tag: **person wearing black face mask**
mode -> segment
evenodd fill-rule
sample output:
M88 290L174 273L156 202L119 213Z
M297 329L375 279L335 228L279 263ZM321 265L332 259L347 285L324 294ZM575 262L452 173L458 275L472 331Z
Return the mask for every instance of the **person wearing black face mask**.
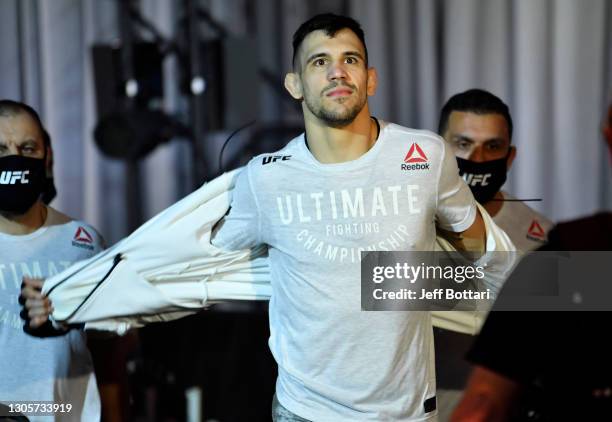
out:
M120 350L120 344L114 340L91 340L80 330L60 331L46 325L42 330L23 332L18 299L22 282L26 288L39 290L43 283L41 279L55 274L74 262L88 258L103 249L103 239L92 227L83 222L73 220L47 205L56 194L52 174L52 157L51 140L35 110L25 104L9 100L0 100L0 375L0 419L8 415L9 402L42 401L71 404L71 412L65 416L71 420L99 420L101 415L101 402L94 374L93 364L104 372L98 381L106 392L102 397L102 409L113 420L120 420L125 407L108 394L109 388L117 390L117 381L123 376L109 360L111 353ZM113 369L112 379L106 374ZM91 356L87 346L92 347ZM36 315L25 315L35 319Z
M552 226L552 222L519 200L500 190L506 181L506 176L516 156L516 147L511 144L513 125L508 107L502 100L489 92L478 89L471 89L451 97L441 110L438 132L452 147L456 155L460 173L472 191L477 201L481 203L492 217L496 224L506 232L519 251L527 251L539 248L546 242L548 232Z
M516 147L511 144L513 125L508 107L502 100L489 92L477 88L453 95L443 107L440 114L438 132L453 149L457 160L460 173L470 188L476 200L480 202L492 217L495 223L506 232L519 251L529 251L541 247L547 239L547 233L553 226L552 222L522 202L517 200L501 189L506 180L506 176L516 156ZM437 367L439 408L441 420L447 420L454 406L459 400L462 388L467 380L470 368L463 358L473 340L471 336L437 328L434 330Z
M47 175L47 169L51 162L50 153L50 145L46 142L46 138L35 125L34 119L24 113L13 117L4 116L0 129L3 139L0 145L0 213L5 219L7 224L10 220L22 221L27 225L37 226L46 215L46 210L42 198L51 182ZM16 138L20 134L24 134L22 139ZM39 142L38 137L43 138L43 142ZM46 202L50 202L52 195Z

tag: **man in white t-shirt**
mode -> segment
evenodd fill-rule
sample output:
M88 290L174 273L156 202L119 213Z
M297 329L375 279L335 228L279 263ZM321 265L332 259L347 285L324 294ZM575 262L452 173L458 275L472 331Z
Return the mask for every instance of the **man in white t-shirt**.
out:
M484 226L471 192L459 175L454 155L445 142L434 133L409 129L371 117L367 97L375 94L377 78L375 70L369 66L363 32L357 22L346 17L327 14L314 17L300 26L293 37L293 70L285 77L285 88L302 106L306 131L279 151L253 158L237 179L230 211L217 227L213 245L232 250L268 244L273 292L270 302L270 347L279 367L273 413L275 421L354 421L358 420L433 421L436 417L433 343L430 316L427 312L361 312L360 307L360 251L434 250L436 227L447 232L455 248L482 251L484 247Z
M18 299L23 277L47 277L65 269L73 262L89 257L101 250L101 239L93 229L81 222L74 221L44 204L42 197L47 185L47 169L51 156L51 149L37 114L30 108L18 102L2 100L0 104L0 371L0 402L5 408L0 410L0 418L12 410L24 411L32 421L41 417L14 406L28 401L47 402L64 406L64 412L57 411L53 420L100 420L100 402L92 360L86 344L85 334L76 330L65 334L57 332L50 338L35 338L23 332Z
M45 204L55 195L50 171L52 152L50 139L36 111L25 104L9 100L0 100L0 418L24 414L31 421L96 421L101 419L101 400L94 372L94 362L88 348L87 335L81 330L61 331L53 329L50 323L29 333L46 338L40 338L27 334L23 330L18 300L23 278L32 288L40 290L42 279L55 275L78 261L91 257L103 249L103 239L92 227L83 222L73 220ZM104 411L109 420L120 420L125 409L119 401L118 384L106 373L102 373ZM120 356L96 353L96 367L106 372L117 369L110 360L118 361ZM20 405L35 404L55 405L55 412L44 414ZM96 346L116 349L114 341L96 340Z
M263 245L268 246L271 288L269 345L279 367L272 418L277 421L436 421L434 356L430 314L426 312L361 312L361 251L435 251L436 231L443 232L455 249L482 252L485 247L485 225L472 194L459 175L455 157L443 139L434 133L409 129L372 118L366 98L376 92L377 72L369 66L363 32L358 23L348 17L326 14L313 17L298 28L293 39L293 70L285 76L285 89L302 104L306 131L280 151L255 157L237 177L229 213L216 225L212 243L227 252ZM38 312L40 305L29 312Z
M472 191L477 201L481 203L492 217L495 223L506 232L519 251L530 251L540 247L547 241L547 234L553 225L551 221L528 206L523 202L514 198L501 190L516 155L516 147L511 144L513 124L508 106L499 98L491 93L480 89L471 89L452 96L441 109L438 132L451 146L456 156L460 173ZM435 333L437 356L439 409L442 417L448 416L460 398L462 389L471 368L463 358L473 340L472 336L451 332L436 328Z

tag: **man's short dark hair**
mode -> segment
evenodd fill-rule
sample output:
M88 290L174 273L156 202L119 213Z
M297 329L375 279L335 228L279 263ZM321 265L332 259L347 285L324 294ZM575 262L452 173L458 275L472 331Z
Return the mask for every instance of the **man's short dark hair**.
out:
M464 92L456 94L449 99L443 107L441 111L438 127L438 132L441 136L447 131L450 114L454 111L475 113L480 115L487 114L499 114L504 117L507 123L510 139L512 139L513 127L512 119L508 107L500 98L489 92L481 89L471 89Z
M12 100L6 99L0 99L0 117L14 116L18 114L24 113L29 115L37 124L42 134L44 143L46 147L50 147L51 142L50 137L43 124L40 118L38 113L29 105L24 103Z
M314 31L321 30L325 32L327 36L334 37L336 33L343 29L349 29L357 36L364 46L366 66L368 61L368 54L363 30L358 22L350 17L338 15L330 13L325 13L314 16L299 26L293 36L293 52L292 63L295 68L295 60L300 46L307 35Z

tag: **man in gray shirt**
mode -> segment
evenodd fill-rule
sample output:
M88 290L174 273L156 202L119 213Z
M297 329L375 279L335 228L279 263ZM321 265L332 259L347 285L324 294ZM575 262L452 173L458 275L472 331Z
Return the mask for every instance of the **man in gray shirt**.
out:
M376 92L377 78L375 69L369 66L363 31L355 20L327 13L313 17L298 28L293 39L294 58L292 71L285 77L285 86L291 96L302 103L306 131L278 152L255 157L237 177L229 213L218 223L211 243L226 251L268 245L272 293L270 301L270 347L279 367L273 411L274 420L353 421L357 420L436 421L434 356L430 314L426 312L362 312L360 296L360 260L362 251L434 251L437 230L445 232L456 250L484 251L485 225L470 190L459 175L455 158L441 137L431 132L410 129L376 119L370 115L367 98ZM44 305L29 308L45 318Z
M213 244L231 250L268 244L273 292L270 302L270 347L279 367L273 415L276 420L354 421L361 420L436 421L432 332L429 312L361 312L360 307L360 252L371 250L434 250L436 227L447 232L458 249L484 249L484 227L470 190L459 176L455 157L442 139L434 133L409 129L371 117L366 98L376 93L377 71L369 66L364 36L359 24L350 18L328 14L318 15L301 25L294 35L293 70L285 77L285 87L293 98L302 103L306 132L291 141L283 150L253 158L237 179L230 211L219 226Z
M30 288L39 290L42 285L41 279L57 274L76 262L91 257L103 249L103 239L92 227L80 221L75 221L45 204L44 200L51 201L54 189L49 177L52 152L50 140L36 112L28 105L8 100L0 100L0 375L0 417L24 412L32 422L43 416L19 405L28 402L54 404L56 411L46 415L54 415L54 420L89 421L99 420L101 416L101 404L91 355L87 347L87 337L83 331L75 330L63 332L46 328L46 338L37 338L23 332L18 299L22 282L25 277ZM115 403L108 415L117 415L121 408ZM105 356L98 362L103 363L110 357Z
M499 227L505 231L519 251L527 252L541 247L547 239L547 234L553 225L551 221L508 193L501 190L506 180L506 176L516 156L517 148L512 145L513 123L509 108L502 100L490 92L479 89L471 89L452 96L444 105L440 114L438 132L448 143L457 158L460 173L472 191L477 201L481 203ZM436 360L437 364L439 411L443 419L447 419L459 400L471 368L464 358L466 352L472 344L473 336L465 334L451 332L443 328L435 328Z

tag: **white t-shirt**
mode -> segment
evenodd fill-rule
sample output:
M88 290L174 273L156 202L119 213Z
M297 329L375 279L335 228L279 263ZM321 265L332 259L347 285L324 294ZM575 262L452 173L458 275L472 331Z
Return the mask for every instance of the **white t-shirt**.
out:
M520 201L504 201L500 210L493 218L495 223L506 232L516 247L520 251L525 252L537 249L545 244L547 240L548 233L554 225L550 220L529 207L524 203ZM516 199L507 193L502 191L501 193L505 199Z
M48 416L28 416L30 421L96 421L100 419L100 401L91 357L86 344L86 336L83 330L72 330L62 337L35 338L22 331L23 322L19 315L21 308L18 301L23 276L46 278L62 271L77 261L91 257L102 249L103 240L91 226L77 220L58 225L44 226L30 234L17 236L0 233L0 403L31 401L48 401L57 404L72 404L70 413L56 413L55 418ZM48 207L49 219L55 211Z
M245 248L264 243L269 247L272 289L270 304L270 348L278 364L277 398L284 407L303 418L315 421L397 420L406 421L435 420L435 412L425 412L425 401L435 396L435 377L431 322L429 312L362 312L360 297L360 252L364 250L433 250L436 237L435 222L448 230L463 231L473 224L476 212L473 196L459 175L455 158L440 137L430 132L409 129L393 124L383 124L378 140L369 151L354 161L332 164L319 163L308 149L303 135L294 139L281 151L255 157L238 177L231 208L213 240L214 245L228 249Z

